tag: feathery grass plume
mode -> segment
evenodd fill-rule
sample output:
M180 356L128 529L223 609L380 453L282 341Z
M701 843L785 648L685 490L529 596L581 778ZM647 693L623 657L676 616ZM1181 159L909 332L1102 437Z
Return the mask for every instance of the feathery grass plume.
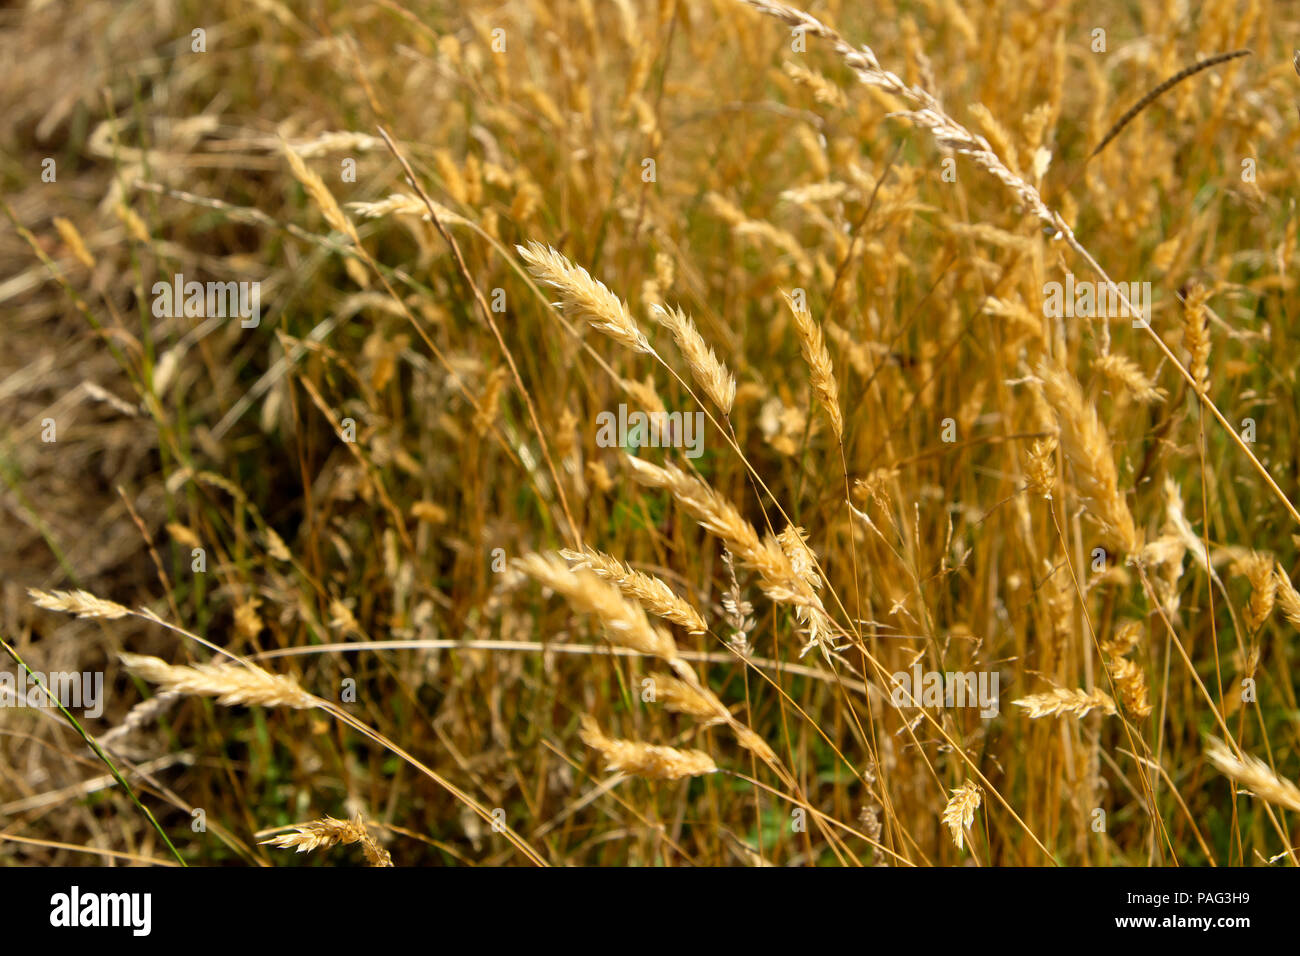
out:
M1093 369L1107 379L1123 388L1133 399L1142 404L1155 404L1163 401L1166 396L1164 389L1157 387L1151 379L1145 375L1135 361L1117 353L1109 353L1095 357L1092 364Z
M1300 592L1295 588L1286 572L1279 565L1274 572L1276 592L1276 601L1287 621L1296 627L1300 629Z
M286 142L281 141L282 150L294 176L320 209L331 228L347 237L357 244L361 243L353 226L320 176L308 167L298 152Z
M657 699L670 711L689 715L705 722L706 726L727 721L729 716L727 709L711 690L697 682L689 683L669 675L659 675L654 678Z
M655 779L670 780L717 772L717 766L708 754L699 750L686 750L623 739L610 738L604 734L594 719L587 715L582 715L580 737L585 744L601 754L607 770Z
M56 590L48 592L29 588L27 592L35 605L44 609L72 613L81 618L94 618L119 619L132 613L128 608L110 601L99 598L83 590L66 591Z
M810 378L814 393L827 415L837 440L843 441L843 417L839 402L838 387L829 353L820 326L816 324L807 309L798 307L790 295L783 293L792 313L803 356L810 370Z
M1240 757L1233 753L1223 741L1216 738L1209 738L1205 755L1210 763L1220 772L1243 785L1259 798L1291 810L1300 812L1300 787L1291 781L1277 776L1267 764L1255 757L1244 754Z
M1072 716L1082 718L1095 709L1109 716L1117 714L1116 706L1112 698L1098 688L1090 692L1079 689L1055 688L1051 692L1031 695L1012 701L1013 705L1025 709L1027 717L1034 719L1051 716Z
M651 310L657 321L671 332L695 380L724 415L729 415L734 403L736 388L735 380L724 364L716 356L714 352L704 341L693 321L678 308L670 310L659 304L653 304Z
M1182 306L1183 344L1189 355L1188 370L1202 392L1206 391L1208 384L1208 362L1212 344L1209 331L1206 304L1212 293L1193 277L1187 284Z
M678 660L678 651L673 638L660 628L651 625L642 606L627 601L615 586L602 580L594 572L584 569L572 570L558 556L533 553L513 561L514 566L560 595L576 610L593 615L604 625L612 642L672 663Z
M787 525L777 536L782 550L790 562L793 571L799 577L812 589L821 589L821 580L816 568L815 557L807 542L808 534L802 527Z
M752 604L743 598L735 570L734 559L729 549L724 547L722 551L722 560L727 571L729 584L727 590L720 599L726 621L733 631L727 638L727 645L742 657L747 657L752 653L753 649L748 637L756 623L752 616L754 610Z
M1068 371L1045 361L1039 367L1039 377L1045 397L1056 413L1060 426L1060 438L1065 455L1072 464L1079 492L1089 505L1089 510L1111 542L1126 554L1137 555L1142 547L1128 505L1118 489L1118 477L1108 436L1093 406L1086 401L1078 383Z
M900 472L898 468L892 467L881 467L873 469L865 478L855 479L853 487L853 495L862 502L873 501L882 507L887 507L889 500L889 485L899 478Z
M561 556L573 563L573 568L587 568L599 577L613 583L624 595L635 599L650 613L683 627L691 634L705 634L708 628L700 613L687 601L679 596L661 579L635 570L618 559L588 546L583 553L564 548L560 552Z
M794 606L807 638L800 657L817 645L827 656L834 649L832 625L822 603L805 576L797 571L779 541L772 538L762 539L734 506L703 481L671 465L661 467L629 455L625 460L635 480L644 486L667 490L674 498L701 526L721 539L743 565L758 573L762 590L775 602Z
M131 673L150 683L156 684L165 692L214 697L223 705L253 705L305 709L317 707L322 701L305 691L288 677L272 674L256 666L233 663L186 665L170 665L156 657L121 652L119 658Z
M1053 437L1035 440L1028 451L1026 462L1026 470L1027 490L1045 499L1051 500L1056 480L1056 458L1057 440Z
M393 867L391 855L377 843L366 827L363 819L359 814L355 821L340 820L327 816L320 819L293 825L292 831L261 841L261 845L271 845L281 848L293 848L299 853L341 845L360 843L367 859L372 867Z
M593 278L585 268L576 266L551 247L532 240L527 247L515 245L533 276L560 291L561 299L558 305L566 314L579 318L625 347L637 352L653 353L651 346L628 311L627 306L601 282Z
M981 803L982 788L973 781L967 781L959 787L951 791L952 795L942 814L942 821L950 830L955 844L959 850L964 847L965 834L973 824L975 813Z

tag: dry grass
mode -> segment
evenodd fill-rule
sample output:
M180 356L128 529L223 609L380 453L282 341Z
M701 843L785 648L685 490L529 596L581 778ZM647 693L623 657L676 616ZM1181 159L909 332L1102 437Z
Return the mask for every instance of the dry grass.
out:
M716 773L718 769L710 755L698 750L685 750L664 746L653 745L638 741L611 738L605 735L593 719L584 716L581 733L583 742L600 753L607 770L662 780L673 780L704 774Z
M135 654L121 654L121 660L130 673L159 687L162 692L213 697L224 705L255 705L267 707L289 707L301 709L316 707L318 702L290 679L268 673L260 668L235 664L202 664L190 667L171 665L155 657Z
M9 332L0 365L5 640L40 673L104 672L105 712L83 724L113 757L156 768L140 796L188 863L342 865L388 860L359 817L363 808L403 865L1295 865L1296 698L1292 646L1300 621L1298 298L1296 75L1284 69L1300 19L1283 3L1090 5L939 4L677 0L614 3L360 2L304 13L291 4L28 4L5 15L0 44L15 65L0 96L5 188L0 295ZM49 710L0 708L0 805L13 808L0 862L53 865L83 861L67 845L153 857L159 832L118 784L79 759L86 744ZM1152 284L1147 327L1123 315L1048 315L1046 286L1067 280ZM261 321L155 309L154 284L258 282ZM668 447L606 447L596 417L620 406L706 425L697 450L674 425ZM196 18L214 24L202 55L183 41ZM992 710L954 695L996 686ZM190 809L202 806L210 829L191 831ZM898 702L902 674L923 679Z
M364 854L370 865L376 867L392 867L393 863L389 852L379 845L368 831L362 818L359 814L355 821L338 820L327 816L321 819L293 825L292 831L260 842L277 847L293 849L299 853L328 848L333 846L360 843Z

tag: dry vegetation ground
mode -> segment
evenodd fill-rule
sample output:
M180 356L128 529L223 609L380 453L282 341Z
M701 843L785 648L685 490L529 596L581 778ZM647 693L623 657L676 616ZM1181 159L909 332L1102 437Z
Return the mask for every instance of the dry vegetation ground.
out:
M35 671L103 671L105 712L76 718L101 755L55 709L0 709L0 860L12 863L587 865L1292 865L1300 721L1290 663L1300 617L1297 572L1296 257L1300 82L1285 40L1300 28L1295 6L1266 0L817 2L810 13L734 0L510 0L506 2L30 2L0 12L0 152L6 222L0 233L0 493L4 530L0 635ZM598 416L619 408L706 413L702 452L598 444ZM260 282L261 320L156 314L154 283ZM1150 282L1150 320L1048 316L1049 283ZM997 679L995 711L900 695L891 674L916 670ZM1188 64L1245 47L1254 52L1196 72L1161 95L1088 160L1125 109Z

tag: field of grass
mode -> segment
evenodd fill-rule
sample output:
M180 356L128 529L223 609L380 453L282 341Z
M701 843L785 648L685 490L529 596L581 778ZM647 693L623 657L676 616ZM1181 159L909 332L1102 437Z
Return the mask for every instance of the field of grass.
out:
M38 688L0 708L0 863L53 865L1284 866L1298 863L1290 813L1300 813L1300 717L1290 663L1300 625L1296 279L1300 132L1299 10L1273 0L878 0L791 7L767 0L31 1L0 11L0 178L0 524L0 698L38 673L102 676L99 706L51 707Z

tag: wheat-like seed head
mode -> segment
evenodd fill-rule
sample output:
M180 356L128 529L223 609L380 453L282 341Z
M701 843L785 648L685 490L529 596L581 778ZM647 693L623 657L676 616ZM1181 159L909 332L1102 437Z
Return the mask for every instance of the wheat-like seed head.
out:
M1179 534L1166 534L1153 539L1144 544L1140 553L1143 564L1149 567L1162 567L1167 565L1181 562L1187 550L1185 540Z
M1296 627L1300 629L1300 592L1295 588L1286 572L1279 565L1274 572L1276 592L1276 601L1287 621Z
M376 842L368 831L362 818L359 814L355 821L340 820L327 816L320 819L294 825L292 831L260 842L261 844L294 849L299 853L326 848L341 844L360 843L370 865L374 867L393 867L391 855Z
M1191 279L1184 296L1182 313L1183 323L1183 343L1189 355L1188 369L1200 391L1206 391L1208 384L1208 362L1212 345L1208 325L1206 304L1211 294L1197 279Z
M1245 575L1251 585L1251 595L1244 612L1247 625L1252 632L1257 631L1267 620L1275 606L1279 581L1274 573L1275 563L1271 556L1253 551L1248 557L1235 563L1234 571Z
M686 714L705 722L705 726L727 721L729 714L726 708L711 690L696 681L689 682L667 675L661 675L654 678L657 698L669 711Z
M1095 709L1113 717L1117 712L1114 700L1098 688L1090 692L1079 689L1056 688L1051 692L1032 695L1013 701L1013 706L1019 706L1026 710L1026 716L1032 719L1037 719L1050 716L1066 716L1083 717Z
M359 245L360 241L350 221L339 206L335 198L319 175L308 167L299 153L287 143L282 143L282 150L293 174L323 213L330 227L346 236L353 242Z
M727 572L729 583L727 591L720 599L728 625L733 629L727 640L728 645L742 657L749 657L753 650L747 636L756 623L751 616L753 612L753 605L743 597L735 571L734 559L729 549L723 546L722 559Z
M1051 500L1056 480L1056 456L1057 442L1055 438L1036 439L1031 446L1026 458L1026 476L1028 490L1045 499Z
M717 766L708 754L698 750L683 750L665 746L653 745L638 741L611 738L605 735L591 716L583 715L580 735L585 744L601 753L608 770L656 779L674 780L686 777L717 772Z
M1038 370L1044 396L1055 411L1059 422L1062 447L1074 470L1079 492L1088 502L1090 511L1112 543L1127 554L1137 555L1142 547L1130 510L1118 487L1118 477L1108 436L1093 406L1087 403L1078 382L1063 368L1044 362Z
M347 203L347 207L363 218L372 219L394 216L417 216L427 221L432 221L428 206L423 199L403 193L395 193L381 200L370 202L359 201ZM431 200L430 203L434 208L439 220L446 226L470 224L468 220L444 206Z
M1225 775L1245 786L1259 798L1294 811L1300 811L1300 787L1291 781L1280 777L1264 762L1250 755L1236 756L1224 742L1216 738L1209 738L1205 756L1215 768Z
M72 222L65 217L57 216L53 218L53 224L70 251L77 260L88 269L95 269L95 260L86 245L80 233Z
M1107 662L1107 666L1126 712L1139 720L1144 719L1152 712L1144 670L1136 663L1124 657L1117 657Z
M975 812L980 807L982 790L974 781L967 781L959 787L951 791L952 795L942 814L942 822L950 829L954 842L958 849L962 849L964 845L964 834L973 825Z
M36 589L28 589L28 593L36 606L49 610L73 613L82 618L97 618L116 619L132 614L128 608L110 601L99 598L83 590L66 591L56 590L47 592Z
M571 570L558 556L533 553L514 561L515 566L553 591L563 596L574 609L592 615L602 622L612 642L672 663L678 658L677 647L672 637L662 629L651 625L643 608L626 600L617 588L586 569Z
M1094 358L1092 365L1093 369L1107 379L1125 390L1133 399L1142 404L1154 404L1163 401L1167 393L1157 386L1141 369L1135 361L1117 353L1108 353Z
M157 657L123 653L120 658L129 671L144 680L157 685L165 692L214 697L223 705L257 705L269 707L284 706L299 709L314 708L323 702L301 689L291 678L270 673L254 665L226 664L170 665Z
M561 296L559 305L565 313L581 319L627 348L637 352L652 353L652 348L628 311L626 305L601 282L593 278L586 269L575 265L552 247L533 241L527 247L516 245L517 250L535 277L557 289Z
M724 364L717 358L714 352L704 341L693 321L678 308L671 310L655 303L651 308L652 313L660 323L672 333L694 379L724 415L729 415L734 403L736 388L735 380Z
M1068 232L1068 226L1048 209L1035 188L1013 172L997 155L987 140L973 133L947 114L935 96L918 86L909 86L897 75L882 68L874 52L865 45L852 46L838 33L808 13L774 0L741 0L746 4L803 32L827 40L837 54L861 82L901 98L915 108L900 114L928 131L940 145L965 155L1003 184L1040 220L1064 232Z
M560 554L577 568L587 568L599 577L612 583L625 595L633 598L652 614L684 627L691 634L707 633L707 624L694 606L678 595L661 579L633 569L616 558L588 546L583 553L567 549L561 550Z
M805 308L798 307L790 296L786 295L786 300L790 307L800 342L802 354L809 368L810 378L814 393L827 415L837 440L843 440L843 417L839 402L837 382L835 378L831 359L820 327Z
M809 582L814 573L810 551L800 537L798 555L808 563L803 573L798 572L778 539L770 537L762 539L734 506L703 481L672 465L661 467L632 456L626 456L625 460L635 480L644 486L668 490L679 504L703 527L721 539L742 564L758 573L762 590L775 602L794 606L807 638L801 656L816 646L828 655L834 650L834 627L819 596Z
M1104 654L1115 657L1125 656L1138 646L1142 638L1143 626L1141 622L1136 620L1126 620L1117 624L1111 637L1107 640L1102 642L1101 649Z
M500 406L502 391L509 374L504 367L496 367L489 375L479 399L479 407L474 416L473 422L476 433L481 437L487 435L496 419Z
M784 72L797 83L810 89L816 102L825 105L838 108L847 108L848 104L847 98L840 86L821 73L787 60L783 65Z
M776 754L763 738L750 728L741 724L735 724L732 729L740 745L765 762L772 764L776 762Z
M763 549L761 540L755 530L740 514L734 505L701 480L672 465L662 467L633 456L626 456L624 460L635 480L643 486L667 490L688 513L708 531L725 541L742 563L751 564Z

